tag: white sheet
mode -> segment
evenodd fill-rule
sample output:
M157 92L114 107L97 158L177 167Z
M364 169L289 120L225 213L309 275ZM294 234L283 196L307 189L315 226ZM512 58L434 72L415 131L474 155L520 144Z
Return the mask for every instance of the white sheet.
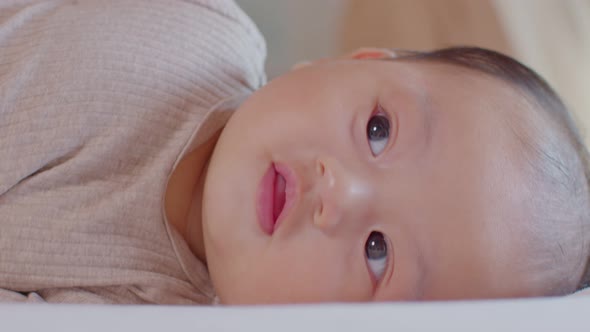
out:
M108 306L0 304L0 331L77 331L139 331L143 332L158 331L174 332L187 331L298 331L484 331L590 331L590 296L561 298L459 302L369 304L343 304L254 307L196 307L174 306Z

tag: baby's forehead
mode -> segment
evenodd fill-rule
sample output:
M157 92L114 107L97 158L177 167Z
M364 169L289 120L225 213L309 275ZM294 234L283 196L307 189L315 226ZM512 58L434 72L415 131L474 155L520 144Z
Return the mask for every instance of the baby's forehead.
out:
M557 251L578 252L568 244L576 243L575 235L580 226L575 224L577 216L586 211L587 201L587 190L583 167L571 139L576 135L567 110L559 98L543 80L524 67L517 67L513 75L506 71L495 74L492 69L486 71L437 61L417 61L404 59L391 61L417 70L420 83L427 87L434 103L444 100L447 107L452 107L453 102L460 103L462 98L472 101L471 105L478 105L461 114L465 118L474 115L485 115L479 119L479 125L496 130L496 134L482 136L486 145L500 145L499 141L508 142L500 147L498 156L506 157L506 164L511 171L505 170L502 176L520 180L507 182L507 188L519 189L520 200L513 196L498 197L505 208L512 204L512 208L499 209L509 213L502 218L493 218L492 224L502 225L508 221L519 221L505 225L511 228L518 226L521 230L523 249L532 254L524 265L532 268L540 262L552 264L556 262L546 262L546 257L552 257ZM556 228L551 223L560 219L562 227ZM490 184L490 192L498 186ZM494 162L493 156L489 155L490 164ZM548 276L557 280L559 276Z

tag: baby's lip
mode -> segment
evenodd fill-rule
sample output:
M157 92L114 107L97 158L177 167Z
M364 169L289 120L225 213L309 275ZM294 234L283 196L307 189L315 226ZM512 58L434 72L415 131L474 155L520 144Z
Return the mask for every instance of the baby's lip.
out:
M262 230L269 235L272 235L274 227L274 220L273 216L274 206L274 192L276 176L276 172L273 163L268 168L260 181L256 198L256 210L259 224Z
M275 188L280 190L275 193L277 208L279 212L274 221L274 225L273 232L276 231L281 224L290 214L298 197L298 183L296 175L292 168L290 168L287 164L281 163L275 163L274 168L277 174L277 181L284 181L284 183L278 182ZM280 206L282 202L282 209Z
M290 212L298 195L298 184L296 176L294 172L288 165L280 163L271 163L263 176L260 182L256 199L256 208L259 224L262 230L268 235L272 235L277 229Z
M277 171L275 165L275 173L274 190L273 213L273 225L276 225L276 222L284 207L286 198L286 193L285 195L286 187L286 181L284 177Z

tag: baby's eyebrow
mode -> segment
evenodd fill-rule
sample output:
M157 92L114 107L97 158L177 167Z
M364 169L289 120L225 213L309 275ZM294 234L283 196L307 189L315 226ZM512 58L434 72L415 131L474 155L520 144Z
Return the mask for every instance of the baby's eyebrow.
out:
M406 288L408 292L409 297L404 300L416 301L415 300L424 300L424 293L427 279L430 274L430 267L428 266L426 257L423 248L414 240L416 244L413 251L415 255L413 258L417 267L417 272L415 277L410 284L400 285L397 280L396 275L395 256L394 259L393 270L385 282L384 287L380 288L380 292L384 292L386 294L378 294L383 296L390 292L394 289L402 287ZM395 244L393 249L395 252Z
M412 96L417 102L418 107L423 116L424 122L424 131L426 136L425 147L429 146L432 139L433 125L434 121L433 102L428 92L424 89L420 90L413 90ZM394 62L398 60L402 60L406 57L410 57L420 54L417 52L407 50L391 49L396 55L395 57L377 58L367 59L364 61L379 61Z

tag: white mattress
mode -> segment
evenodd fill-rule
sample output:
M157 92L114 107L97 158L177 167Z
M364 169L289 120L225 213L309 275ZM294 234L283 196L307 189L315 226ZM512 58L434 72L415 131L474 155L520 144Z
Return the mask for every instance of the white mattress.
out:
M0 331L139 331L143 332L158 331L174 332L189 331L316 331L515 331L590 331L590 296L561 298L457 302L365 304L339 304L317 305L241 307L134 306L109 306L0 304Z

